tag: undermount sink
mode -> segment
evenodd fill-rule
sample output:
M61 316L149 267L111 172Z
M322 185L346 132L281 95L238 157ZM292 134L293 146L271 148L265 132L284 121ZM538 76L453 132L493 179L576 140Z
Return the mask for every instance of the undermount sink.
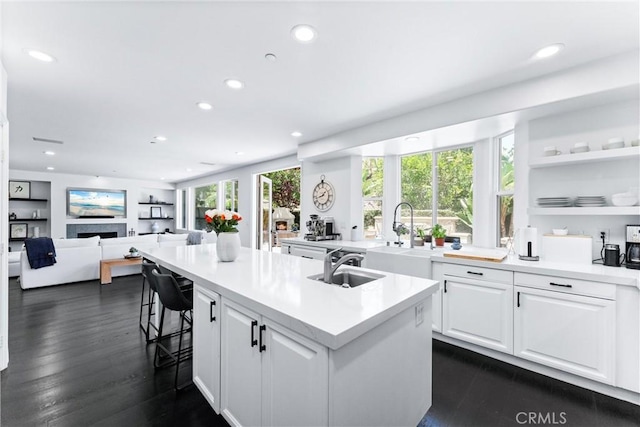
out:
M346 288L351 288L356 287L381 278L386 276L379 274L370 272L351 269L342 269L333 274L332 280L332 284L339 285ZM323 281L323 274L322 273L314 275L308 277L309 279Z

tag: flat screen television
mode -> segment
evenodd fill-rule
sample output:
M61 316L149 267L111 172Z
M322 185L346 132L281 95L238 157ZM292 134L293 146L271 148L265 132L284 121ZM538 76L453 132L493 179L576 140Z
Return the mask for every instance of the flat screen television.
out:
M83 189L67 188L67 216L83 218L86 217L99 218L126 217L126 190L87 189Z

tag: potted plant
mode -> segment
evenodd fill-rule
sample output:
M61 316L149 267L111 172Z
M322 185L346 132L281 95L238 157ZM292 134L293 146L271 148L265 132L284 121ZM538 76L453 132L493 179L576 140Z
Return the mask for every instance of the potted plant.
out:
M436 246L444 246L445 239L446 233L446 229L442 226L439 224L435 224L437 225L434 225L431 231L432 238L434 238L436 243Z
M416 237L414 237L414 245L417 246L424 246L425 238L425 232L423 228L421 227L416 227Z
M137 248L133 247L130 247L129 252L129 257L135 257L139 256L139 254Z

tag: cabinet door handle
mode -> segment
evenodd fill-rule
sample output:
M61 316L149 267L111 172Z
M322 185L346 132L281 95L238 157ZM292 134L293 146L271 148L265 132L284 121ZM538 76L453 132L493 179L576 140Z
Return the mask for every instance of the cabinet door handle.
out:
M470 274L479 276L483 276L483 274L484 273L480 272L467 271L467 274Z
M259 329L260 330L259 335L260 344L259 347L259 351L261 352L266 350L266 345L263 344L263 331L267 330L266 329L266 325L261 325Z
M517 295L517 307L520 307L520 293L518 290Z
M258 342L255 338L254 331L255 331L254 327L258 325L258 322L255 320L254 319L251 323L251 347L255 346L259 343Z
M210 322L212 322L216 320L216 316L214 314L214 309L213 311L215 304L216 306L216 301L212 300L211 302L210 300Z
M572 288L572 285L570 284L561 284L552 282L548 283L552 286L555 286L568 288Z
M444 280L444 293L447 293L447 280Z
M310 259L315 259L313 257L307 256L302 255L301 257L303 258Z

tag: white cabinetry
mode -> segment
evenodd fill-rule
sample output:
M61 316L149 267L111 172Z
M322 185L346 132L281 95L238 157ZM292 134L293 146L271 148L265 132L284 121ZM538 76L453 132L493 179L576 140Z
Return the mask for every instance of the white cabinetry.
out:
M222 348L221 371L221 408L223 416L232 425L254 426L259 425L328 425L328 349L278 325L263 317L231 301L224 300L222 304L223 325L221 334Z
M508 271L458 265L444 264L442 307L443 317L442 334L513 355L513 310L512 306L513 292L513 273Z
M609 284L523 273L516 273L514 295L515 310L514 319L515 355L536 362L608 384L613 384L615 379L615 300L615 286Z
M220 318L219 314L220 298L218 294L198 286L194 286L194 309L193 313L194 321L193 332L194 336L193 381L217 413L220 411Z

